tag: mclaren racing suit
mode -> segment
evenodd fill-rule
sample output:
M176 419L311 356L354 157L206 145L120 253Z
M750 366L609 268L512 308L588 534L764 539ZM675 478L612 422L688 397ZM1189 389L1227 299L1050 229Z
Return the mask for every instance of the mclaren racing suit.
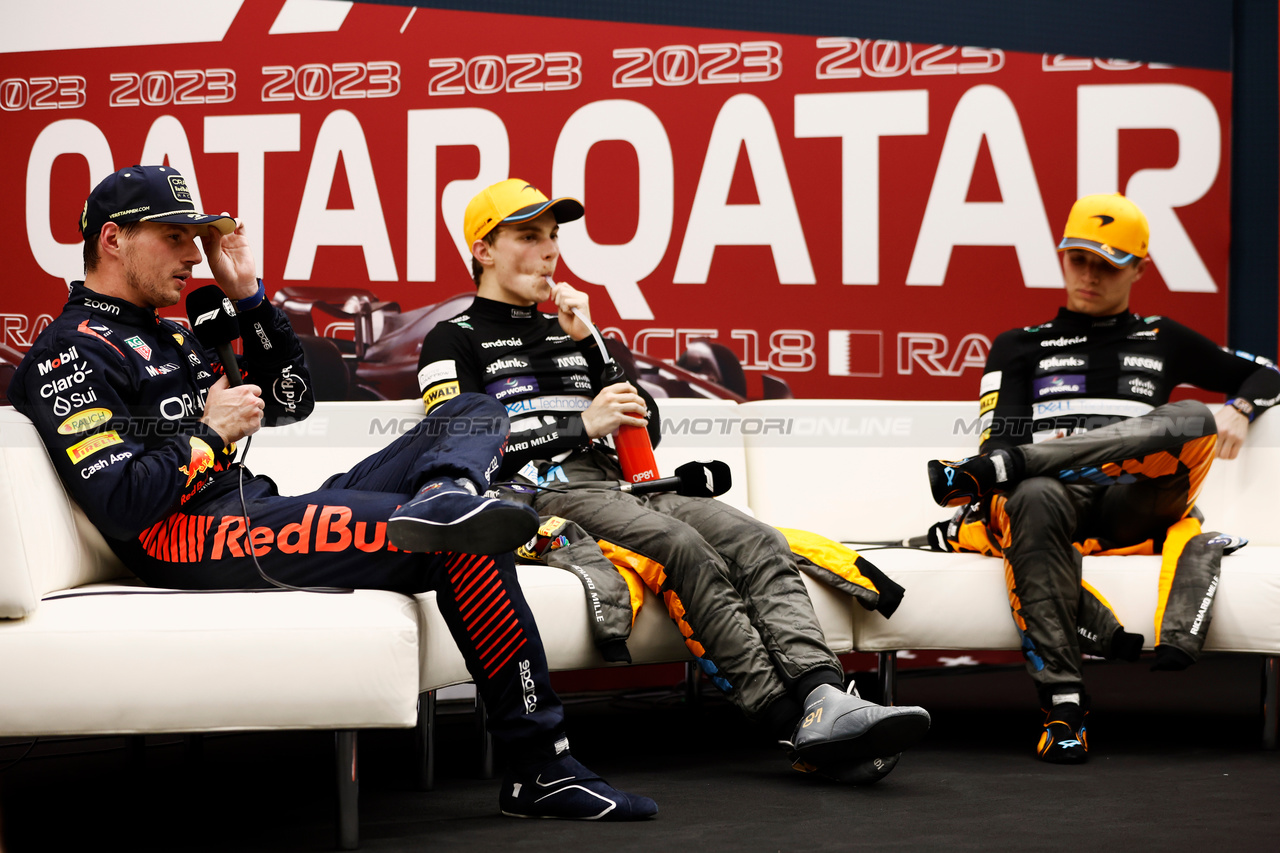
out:
M123 562L148 584L183 589L258 589L270 585L266 576L290 585L388 589L408 593L437 589L437 601L490 713L490 730L512 750L513 761L529 763L554 756L562 739L562 708L551 687L538 630L518 584L511 555L413 554L397 550L386 537L387 517L432 477L465 476L484 486L497 468L509 423L500 405L480 394L456 398L385 448L307 496L281 497L269 478L252 475L232 458L236 450L200 420L208 390L224 372L214 353L204 350L183 326L126 301L99 294L76 281L63 312L42 333L16 371L9 393L17 408L34 422L66 487ZM314 405L301 346L283 313L265 301L238 314L244 350L242 369L246 381L262 387L265 426L281 425L307 417Z
M1226 536L1202 531L1194 504L1215 453L1216 429L1212 413L1197 401L1168 404L1171 391L1182 382L1248 399L1258 413L1275 404L1280 393L1280 376L1269 362L1246 354L1225 352L1203 336L1165 317L1124 314L1097 318L1063 309L1051 323L1002 333L992 347L981 384L982 451L1021 446L1026 462L1026 477L1009 492L960 511L947 530L951 545L1005 556L1010 601L1030 671L1044 696L1081 687L1080 654L1113 657L1120 623L1101 593L1081 580L1081 561L1084 554L1162 553L1155 629L1157 666L1180 669L1196 659L1208 628Z
M610 488L623 478L611 446L588 438L580 417L598 391L603 358L590 338L574 343L554 317L521 307L477 297L467 311L439 324L426 336L420 358L420 386L428 412L460 392L483 391L503 402L513 422L501 475L523 474L541 487L532 503L541 515L569 519L596 540L612 564L633 569L648 588L661 597L702 669L747 715L769 724L789 700L788 691L811 680L832 681L842 678L842 664L828 648L786 539L774 529L717 500L662 494L639 497ZM649 398L650 432L657 427L656 405Z

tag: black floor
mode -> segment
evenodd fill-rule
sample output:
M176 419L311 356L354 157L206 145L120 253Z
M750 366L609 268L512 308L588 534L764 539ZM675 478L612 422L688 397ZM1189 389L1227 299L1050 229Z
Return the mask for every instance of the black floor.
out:
M1028 680L1018 669L908 674L900 680L900 702L923 704L935 717L932 732L883 782L867 789L838 786L792 772L778 750L715 696L690 710L675 689L604 699L575 697L569 711L574 752L617 786L655 797L661 809L657 819L636 825L513 820L497 815L497 780L476 779L477 753L471 718L463 714L442 717L437 790L422 793L409 788L408 732L376 732L361 734L361 839L363 850L580 851L707 851L923 850L1224 851L1280 849L1280 753L1260 750L1260 658L1233 656L1206 659L1185 674L1150 673L1144 664L1091 664L1090 762L1082 767L1045 766L1031 757L1040 719ZM209 736L199 762L190 761L179 738L149 737L144 757L131 759L122 738L40 742L28 758L0 773L0 848L8 853L73 850L318 851L333 849L331 734L288 733ZM0 745L0 769L22 753L22 747Z

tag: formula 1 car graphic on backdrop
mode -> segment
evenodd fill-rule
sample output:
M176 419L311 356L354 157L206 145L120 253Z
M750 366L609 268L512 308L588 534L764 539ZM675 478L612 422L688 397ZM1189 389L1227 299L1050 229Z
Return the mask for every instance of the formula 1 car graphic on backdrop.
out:
M472 292L461 293L430 305L405 311L395 302L382 302L368 289L301 286L282 287L271 300L285 312L303 345L317 400L411 399L420 395L417 383L418 360L424 335L438 322L464 311L475 296ZM621 342L608 338L608 347L655 398L678 397L734 400L791 398L792 392L784 380L764 373L754 384L729 348L706 339L693 340L673 364L642 354L632 354Z
M23 353L0 342L0 405L8 405L7 388L17 368L23 357Z

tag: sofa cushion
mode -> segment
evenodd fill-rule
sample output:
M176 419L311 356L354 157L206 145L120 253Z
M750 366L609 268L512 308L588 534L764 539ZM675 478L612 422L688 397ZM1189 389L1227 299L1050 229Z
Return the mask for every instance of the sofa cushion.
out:
M0 618L19 618L35 610L43 593L120 577L128 574L97 531L67 496L32 422L11 407L0 407L0 542L5 556L0 562Z
M890 621L873 612L854 612L855 646L861 651L885 651L901 649L1018 650L1021 644L1009 608L1003 560L974 554L954 554L897 548L865 551L867 557L906 589L902 603ZM1206 636L1205 651L1273 653L1280 645L1280 578L1280 547L1251 545L1223 559L1221 579L1215 595L1213 617ZM1144 635L1147 649L1154 647L1154 619L1161 560L1159 556L1093 556L1083 559L1083 577L1109 601L1125 629Z
M960 459L975 453L979 439L976 402L844 400L753 401L739 406L750 476L749 500L758 517L777 526L804 528L843 542L899 541L924 534L933 523L949 518L953 511L936 506L930 496L925 466L929 459ZM1249 436L1237 460L1215 460L1198 503L1206 517L1205 528L1245 536L1256 544L1280 545L1280 525L1274 525L1273 510L1280 498L1280 416L1263 415L1250 428Z
M1275 508L1280 505L1280 412L1264 414L1255 420L1249 429L1248 437L1235 461L1215 460L1197 504L1205 515L1205 529L1245 536L1255 545L1280 546L1280 525L1275 524Z
M412 726L415 720L419 668L417 612L410 597L384 591L358 591L350 595L285 592L210 594L189 593L49 597L24 620L0 622L0 729L9 735L152 733L194 731ZM111 585L92 585L76 592L138 589Z
M970 454L977 443L976 404L858 400L767 400L740 405L749 473L749 500L757 516L772 525L809 530L840 542L866 542L901 539L924 534L930 525L950 515L931 501L926 474L926 461L931 458Z

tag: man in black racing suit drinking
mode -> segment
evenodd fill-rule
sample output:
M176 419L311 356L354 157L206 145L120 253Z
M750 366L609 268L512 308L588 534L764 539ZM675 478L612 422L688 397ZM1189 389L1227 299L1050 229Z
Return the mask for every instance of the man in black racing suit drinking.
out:
M467 207L463 232L472 252L477 298L463 313L440 323L427 334L421 351L419 381L427 412L466 392L483 392L502 402L513 424L499 477L514 477L537 493L531 502L541 515L568 519L598 541L611 561L636 571L652 592L661 597L703 671L745 713L777 736L797 767L847 781L875 781L893 768L897 754L927 732L929 715L918 707L885 708L845 692L841 662L827 645L786 538L778 531L718 500L667 493L640 497L613 489L624 477L608 438L621 425L645 427L658 439L655 401L629 382L602 383L603 356L590 333L588 296L568 285L551 283L559 257L558 224L582 217L582 204L571 198L550 199L524 180L512 179L486 188ZM554 300L557 313L544 316L536 306Z

